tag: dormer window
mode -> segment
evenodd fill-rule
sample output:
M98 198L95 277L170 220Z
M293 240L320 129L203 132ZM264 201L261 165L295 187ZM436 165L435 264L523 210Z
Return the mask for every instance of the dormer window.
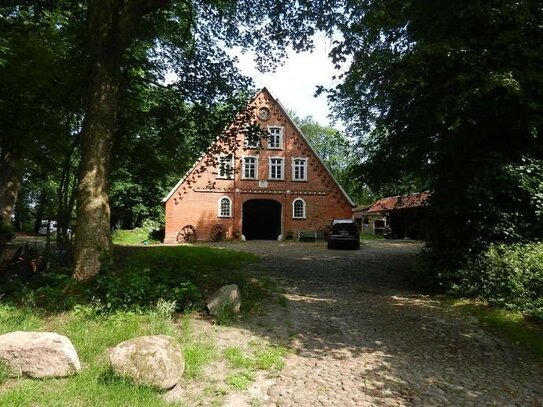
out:
M268 127L268 146L267 144L268 149L282 149L283 147L283 128L281 127L270 127L272 126Z

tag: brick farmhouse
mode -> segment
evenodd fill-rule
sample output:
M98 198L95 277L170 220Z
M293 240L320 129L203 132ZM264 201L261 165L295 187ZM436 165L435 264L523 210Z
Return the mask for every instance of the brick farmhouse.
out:
M247 111L254 128L258 128L264 136L256 137L238 127L229 129L231 136L219 138L195 164L163 200L166 206L165 231L165 243L228 238L278 240L297 236L298 232L316 231L327 226L333 218L352 218L353 202L338 183L278 101L264 88L249 102Z

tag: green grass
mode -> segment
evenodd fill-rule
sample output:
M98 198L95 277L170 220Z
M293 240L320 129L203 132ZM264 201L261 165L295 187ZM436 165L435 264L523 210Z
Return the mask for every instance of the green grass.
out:
M224 350L224 356L234 370L227 378L227 383L236 390L246 390L256 378L255 371L262 370L272 374L277 373L284 365L283 359L288 352L286 348L279 346L273 346L261 341L253 341L248 344L248 349L242 349L238 347L230 347Z
M0 333L13 331L13 321L23 321L26 330L53 331L69 337L77 350L82 366L80 374L69 378L36 380L25 378L3 380L5 385L0 391L0 405L13 406L45 405L50 406L93 406L97 405L118 406L162 406L168 405L160 400L157 393L151 389L132 385L129 381L111 375L106 349L135 336L155 334L175 334L176 330L169 315L164 312L164 305L159 305L154 309L144 313L126 312L113 313L109 315L98 315L88 306L80 306L69 312L48 315L29 309L23 310L4 305L0 305Z
M98 278L89 284L76 283L69 276L70 269L52 271L35 279L29 285L17 282L3 286L0 307L0 334L17 330L34 331L52 331L68 336L76 348L82 364L82 372L70 378L37 380L25 378L12 379L7 377L6 370L0 366L0 405L13 406L43 405L48 406L166 406L159 393L152 389L134 385L131 381L112 374L107 354L107 349L136 336L158 334L172 335L180 341L185 357L185 380L202 382L202 387L207 386L204 367L221 360L230 361L230 357L219 351L213 337L203 337L192 327L190 310L201 310L206 297L224 284L238 284L242 295L242 310L244 315L260 311L261 299L278 289L272 280L253 278L245 272L247 265L258 262L258 257L247 253L205 247L175 246L141 246L115 246L115 268L102 270ZM240 369L230 364L224 389L246 389L254 379L257 370L276 371L281 365L284 352L263 344L249 344L248 365ZM186 311L182 317L174 321L173 317L178 310ZM214 384L214 389L210 397L222 398Z
M482 325L490 329L507 337L515 343L524 347L540 357L543 357L543 325L527 320L522 313L492 308L478 302L467 300L448 300L448 303L454 308L465 314L476 316Z
M138 228L133 230L118 229L113 232L112 237L114 244L123 245L143 245L145 241L147 244L152 243L160 243L149 238L148 234L148 230L142 228Z

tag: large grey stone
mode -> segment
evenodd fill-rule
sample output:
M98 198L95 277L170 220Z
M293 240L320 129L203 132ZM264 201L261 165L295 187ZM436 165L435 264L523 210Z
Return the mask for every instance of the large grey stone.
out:
M232 313L240 313L241 299L240 292L236 284L232 284L223 286L213 294L207 303L207 307L210 315L216 316L225 311Z
M181 379L185 367L183 354L181 348L173 337L161 335L155 336L147 336L137 337L121 343L109 351L109 356L112 368L118 374L122 376L131 378L135 383L155 387L161 389L169 389L176 385Z
M77 353L72 343L67 337L51 332L29 332L18 331L0 335L0 361L6 366L11 377L28 376L33 378L64 377L75 374L80 371L81 367Z

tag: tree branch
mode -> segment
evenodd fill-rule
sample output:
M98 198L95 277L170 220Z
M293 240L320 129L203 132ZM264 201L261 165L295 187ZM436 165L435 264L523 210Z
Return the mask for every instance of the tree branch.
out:
M120 12L118 30L118 45L121 52L125 50L129 46L137 31L142 18L146 15L164 8L170 4L171 0L127 0Z

